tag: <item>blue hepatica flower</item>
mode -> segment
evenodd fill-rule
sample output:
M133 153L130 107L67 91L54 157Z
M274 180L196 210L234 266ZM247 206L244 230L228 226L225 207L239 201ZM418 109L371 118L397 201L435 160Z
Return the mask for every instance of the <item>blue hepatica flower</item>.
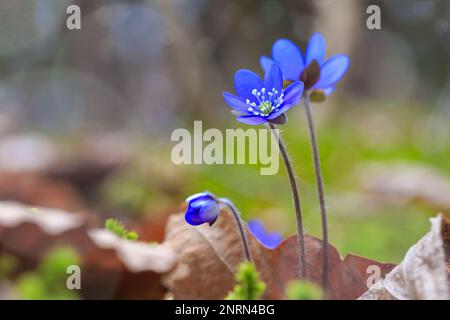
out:
M266 231L264 226L262 222L258 220L250 220L248 223L248 227L251 234L262 244L267 248L270 249L274 249L280 244L283 239L282 235L278 232L274 232L270 233Z
M285 89L283 89L283 78L281 70L276 64L272 63L266 70L264 82L258 75L251 71L243 69L239 70L235 73L234 82L237 96L227 92L223 93L225 101L233 108L238 120L243 123L251 125L257 125L269 122L278 124L282 124L286 122L285 112L300 101L303 92L304 86L302 82L297 80L292 83Z
M198 193L189 197L184 201L189 205L185 214L185 220L190 224L195 226L200 225L204 223L209 223L210 226L214 224L218 217L221 209L221 205L218 199L212 194L207 192Z
M321 93L327 95L333 92L335 85L343 76L347 71L350 61L348 56L341 54L335 55L326 60L325 57L326 44L323 35L319 33L315 33L310 39L307 47L305 56L302 56L301 50L292 42L286 39L280 39L275 42L272 48L272 59L263 56L260 60L261 65L264 70L270 70L274 62L278 64L282 71L285 84L301 80L304 82L305 90L310 90L316 93Z

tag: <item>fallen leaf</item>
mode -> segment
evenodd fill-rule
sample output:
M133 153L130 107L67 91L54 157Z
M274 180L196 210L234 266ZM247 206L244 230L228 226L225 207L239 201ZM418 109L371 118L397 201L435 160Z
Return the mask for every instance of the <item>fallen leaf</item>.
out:
M113 249L104 249L96 248L91 251L86 252L83 256L82 270L83 274L82 279L82 287L81 292L84 299L163 299L167 291L161 282L161 274L153 271L132 272L128 270L126 265L121 259L117 257L117 252Z
M446 300L450 299L449 292L449 279L450 275L449 271L450 259L450 220L441 215L431 219L431 230L420 240L408 250L403 261L387 275L385 279L379 281L360 297L361 300L436 300Z
M117 235L108 230L102 229L94 229L88 231L88 234L93 241L99 248L108 249L114 249L117 253L118 258L123 262L129 271L134 272L153 271L159 273L163 273L172 269L176 262L176 256L172 249L164 245L153 245L149 243L138 241L132 241L118 237Z
M161 282L161 274L172 269L177 261L173 250L163 245L153 245L138 241L131 241L120 238L108 230L95 229L87 232L97 248L84 255L83 264L84 275L83 280L84 296L89 299L104 299L108 298L123 299L162 299L166 293L166 289Z
M31 208L15 202L0 202L0 225L11 228L27 222L34 223L45 232L51 235L57 235L71 229L77 228L83 224L83 219L79 216L68 214L61 210L46 208Z
M66 211L46 208L34 208L15 202L0 202L0 254L4 254L11 255L17 258L19 263L15 274L30 270L37 266L42 258L52 247L69 245L81 252L89 246L89 239L85 232L88 222L83 215L67 213Z
M159 245L152 245L148 243L127 241L106 230L98 229L89 229L89 225L84 216L64 211L44 208L34 209L19 203L0 203L0 255L13 255L18 261L18 268L13 272L13 276L25 272L34 270L46 253L55 247L64 246L69 246L77 251L81 258L81 266L82 274L80 295L86 299L162 299L168 290L161 284L161 274L169 270L176 262L176 257L171 248Z
M173 247L178 255L179 262L175 268L163 276L163 280L176 299L223 299L234 286L234 280L233 276L237 266L244 258L241 240L234 217L224 209L219 218L212 227L205 225L194 227L187 224L182 214L170 216L168 223L165 242L169 246ZM262 279L266 283L267 289L263 296L264 299L283 299L287 283L298 276L298 249L296 236L291 236L286 239L274 250L265 249L249 232L245 223L244 228L247 234L252 258ZM373 265L378 266L382 274L389 272L395 265L382 263L349 254L343 261L335 248L329 245L329 299L355 299L367 290L367 267ZM305 242L308 280L320 284L322 263L322 243L319 239L306 235Z
M15 201L32 206L36 206L57 208L70 211L82 210L85 206L83 199L77 190L70 184L62 180L49 178L37 173L19 173L0 171L0 197L2 200Z
M343 260L336 248L329 244L328 249L329 256L328 261L329 265L327 298L334 300L346 300L355 299L361 295L369 287L368 283L371 275L370 268L376 268L382 277L394 268L395 264L377 262L377 261L351 254L347 254ZM293 279L298 262L297 243L297 236L290 236L272 253L277 255L272 258L273 264L272 269L274 274L283 285L283 289L279 295L283 295L286 284ZM305 235L305 246L307 261L307 279L321 286L322 276L322 241L314 237Z
M174 206L170 206L168 207L161 208L158 210L146 210L141 213L134 222L131 222L130 229L135 230L139 235L139 240L144 240L150 242L163 242L165 235L165 231L168 217L169 217L171 212L174 212Z

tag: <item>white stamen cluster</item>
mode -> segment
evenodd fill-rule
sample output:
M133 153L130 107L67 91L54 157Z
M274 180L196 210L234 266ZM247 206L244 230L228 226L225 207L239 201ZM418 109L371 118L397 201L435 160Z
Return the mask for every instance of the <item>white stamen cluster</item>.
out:
M248 111L252 113L257 116L267 116L273 112L274 110L276 113L283 102L284 93L279 94L279 91L274 88L270 91L266 92L266 88L263 88L259 91L253 88L252 93L256 98L258 103L252 102L248 99L246 99L246 104L249 105Z

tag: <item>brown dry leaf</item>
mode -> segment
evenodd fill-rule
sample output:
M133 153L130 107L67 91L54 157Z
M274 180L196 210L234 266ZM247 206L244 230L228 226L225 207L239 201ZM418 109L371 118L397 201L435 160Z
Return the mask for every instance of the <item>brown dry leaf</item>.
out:
M172 216L168 223L165 243L173 247L178 255L179 262L174 270L164 275L163 280L176 299L223 299L234 286L234 273L236 266L244 259L241 240L234 220L231 214L223 210L217 222L211 227L204 225L197 227L190 226L186 223L182 214ZM298 266L297 237L291 236L284 240L276 250L265 249L249 232L244 225L249 242L252 257L267 287L263 299L283 299L286 284L297 276ZM329 246L329 299L355 299L367 290L367 267L371 265L378 266L383 275L395 267L391 264L385 264L349 254L343 261L334 247ZM320 284L321 278L322 254L322 241L313 237L307 236L305 240L308 279Z
M364 169L361 174L361 178L364 189L371 193L384 197L389 200L396 202L408 202L417 203L431 208L436 212L442 212L445 214L450 214L450 179L443 174L431 168L423 166L409 164L383 165L378 165L374 164Z
M85 232L87 221L85 217L77 214L70 214L65 211L45 208L31 208L23 204L14 202L0 202L0 254L12 255L17 258L19 263L18 268L15 273L31 270L38 264L43 256L53 247L69 245L81 252L87 247L89 240Z
M15 227L26 222L33 223L42 229L42 230L50 235L57 235L65 232L65 231L79 227L83 224L83 220L80 216L68 214L61 210L46 208L30 208L16 202L0 202L0 225L7 227Z
M163 245L152 245L148 243L137 241L131 241L120 238L111 232L103 229L95 229L88 232L89 236L95 245L95 249L85 255L83 261L84 282L82 285L86 298L103 299L107 298L126 299L162 299L166 293L166 289L161 283L161 274L172 269L177 261L173 250Z
M49 178L37 173L14 173L0 171L0 197L2 200L15 201L33 206L37 206L58 208L70 211L82 210L85 206L82 198L78 191L70 184L61 180Z
M162 299L167 291L161 283L161 274L171 269L176 261L175 255L171 249L160 245L152 246L148 243L126 241L105 230L89 230L85 217L77 214L71 214L61 210L49 209L44 208L34 209L19 203L0 203L0 255L13 255L18 260L18 268L13 275L32 270L39 264L44 255L53 248L59 246L69 246L77 250L81 257L82 282L81 296L88 299L109 299L113 298L130 299Z
M161 274L153 271L130 272L122 261L117 258L117 252L113 249L98 249L98 248L86 253L83 257L82 272L83 272L82 281L82 296L87 299L163 299L167 290L161 283Z
M446 300L450 299L449 290L449 279L450 275L449 271L450 259L450 220L440 215L435 218L430 219L431 223L431 230L418 242L408 250L403 261L387 275L385 279L378 282L359 298L363 300L408 300L419 299Z
M94 229L88 231L88 234L97 247L104 249L113 249L116 251L118 258L122 261L129 271L134 272L153 271L159 273L163 273L168 271L173 268L176 262L176 257L174 251L170 248L164 245L159 245L138 241L132 241L121 238L109 231L104 229Z
M131 229L136 231L139 235L139 239L151 242L161 242L164 240L167 221L169 215L159 215L161 216L151 217L148 219L143 219L136 221L138 222L133 223Z

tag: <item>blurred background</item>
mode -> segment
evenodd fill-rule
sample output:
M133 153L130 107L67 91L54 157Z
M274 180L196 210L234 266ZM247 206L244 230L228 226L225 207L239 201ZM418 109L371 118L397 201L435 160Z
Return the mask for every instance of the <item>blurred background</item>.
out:
M351 58L350 69L326 102L313 106L325 183L329 216L330 241L343 254L350 252L377 260L399 263L407 249L429 230L428 218L440 212L449 215L450 205L450 2L442 0L359 1L355 0L275 1L199 0L119 1L111 0L1 0L0 5L0 199L18 201L28 205L55 207L74 212L88 212L101 221L107 217L116 217L139 228L152 220L152 240L162 241L166 216L180 210L180 205L188 195L205 190L232 199L245 217L262 219L270 230L288 235L295 232L294 215L287 178L281 162L279 175L261 177L258 165L174 165L170 159L172 131L177 128L192 128L194 120L203 120L203 128L249 128L236 122L222 98L222 91L233 91L233 73L241 67L261 73L258 57L270 54L272 43L280 37L291 39L304 50L309 37L318 30L327 38L327 56L343 52ZM289 112L289 121L282 131L299 177L307 233L321 236L320 222L309 142L303 106L299 105ZM81 7L81 30L66 30L66 7L75 3ZM372 3L381 7L381 30L368 30L366 9Z

